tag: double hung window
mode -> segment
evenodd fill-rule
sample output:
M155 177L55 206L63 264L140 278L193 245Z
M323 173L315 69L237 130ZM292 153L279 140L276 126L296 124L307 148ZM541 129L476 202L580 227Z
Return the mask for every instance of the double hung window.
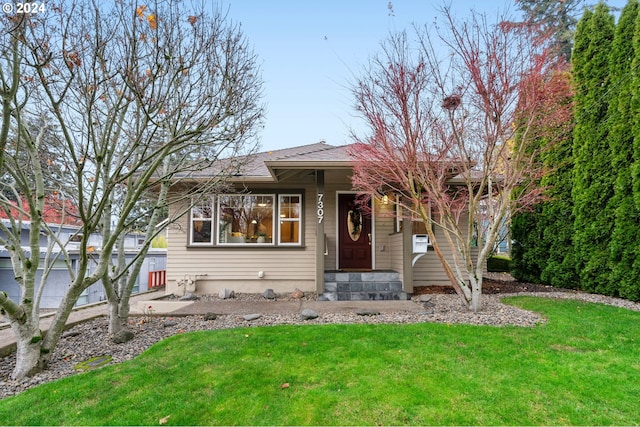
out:
M292 195L288 194L279 196L279 243L282 245L298 245L301 243L300 234L301 209L302 207L300 195Z
M201 245L204 244L212 244L213 240L213 236L212 232L213 228L213 219L212 198L205 198L193 207L191 210L190 220L191 224L191 244Z

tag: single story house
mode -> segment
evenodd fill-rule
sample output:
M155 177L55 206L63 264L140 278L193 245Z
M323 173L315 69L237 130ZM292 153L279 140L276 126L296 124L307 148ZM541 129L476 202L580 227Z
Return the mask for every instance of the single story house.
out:
M428 242L422 222L414 222L408 226L394 215L395 205L386 198L373 200L371 210L360 206L351 182L352 163L347 146L333 146L320 141L314 144L260 153L252 156L229 180L235 190L224 194L212 194L190 209L190 213L168 228L167 293L182 294L185 284L198 294L214 294L225 288L236 292L259 293L271 288L277 293L293 292L296 288L306 292L316 292L320 298L331 300L408 299L416 286L450 284L434 251L428 249ZM189 206L184 204L171 206L172 213ZM185 193L187 187L173 190Z

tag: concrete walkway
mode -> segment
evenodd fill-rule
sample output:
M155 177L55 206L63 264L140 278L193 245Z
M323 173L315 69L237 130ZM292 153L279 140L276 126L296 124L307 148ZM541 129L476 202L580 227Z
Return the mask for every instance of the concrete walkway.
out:
M306 308L312 309L320 315L332 313L351 313L361 310L377 311L381 313L418 313L424 310L421 305L411 301L340 301L270 300L247 301L234 299L210 301L180 301L160 300L165 296L164 288L141 294L134 295L130 301L130 314L134 316L148 314L156 316L179 316L202 315L209 313L214 313L223 315L234 314L240 315L255 314L299 313ZM76 324L101 316L108 316L106 301L77 308L70 315L66 325L68 329ZM16 345L15 336L8 323L0 323L0 358L15 351ZM43 332L47 331L53 317L53 313L40 317L40 327Z
M352 313L362 310L376 311L382 313L418 313L424 311L423 307L411 301L397 301L393 300L387 301L323 301L293 300L289 299L279 300L242 301L232 299L228 300L220 300L207 302L203 301L197 301L192 304L176 309L169 315L180 316L202 314L209 312L225 315L233 314L240 315L259 313L260 314L296 314L307 308L313 310L320 315L335 313ZM159 303L157 301L151 305Z

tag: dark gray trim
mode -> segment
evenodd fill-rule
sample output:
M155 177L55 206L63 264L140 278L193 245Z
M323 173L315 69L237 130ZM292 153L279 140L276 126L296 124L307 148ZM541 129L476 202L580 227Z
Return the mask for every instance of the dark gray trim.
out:
M319 212L317 212L316 223L316 291L318 295L322 294L324 291L325 255L325 218L319 219ZM323 208L323 217L326 217L327 212L324 188L324 170L316 170L316 210Z
M413 293L413 274L412 257L413 253L412 232L412 224L410 220L404 219L402 224L403 246L403 291L407 293Z

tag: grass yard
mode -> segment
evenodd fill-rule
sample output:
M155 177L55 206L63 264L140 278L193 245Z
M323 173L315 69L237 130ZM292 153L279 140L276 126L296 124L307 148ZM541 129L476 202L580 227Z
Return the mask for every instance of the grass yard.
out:
M50 383L0 401L0 425L448 425L638 425L640 421L640 313L598 304L541 298L519 297L506 300L510 303L545 314L549 323L532 328L432 324L376 325L280 326L191 333L175 336L156 345L134 360Z

